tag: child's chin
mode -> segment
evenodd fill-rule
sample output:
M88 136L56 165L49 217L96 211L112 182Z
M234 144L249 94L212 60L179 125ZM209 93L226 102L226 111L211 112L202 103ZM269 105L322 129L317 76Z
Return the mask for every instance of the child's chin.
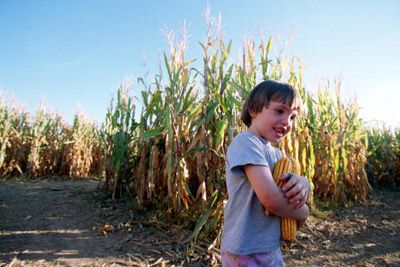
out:
M278 143L286 136L284 135L274 135L269 138L267 140L272 143Z
M276 137L274 141L270 141L273 142L278 143L286 136L284 135L282 136Z

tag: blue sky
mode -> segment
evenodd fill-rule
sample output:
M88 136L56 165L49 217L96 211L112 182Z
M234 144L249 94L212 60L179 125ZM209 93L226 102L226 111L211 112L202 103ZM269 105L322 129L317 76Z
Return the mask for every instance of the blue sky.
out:
M70 122L77 107L90 118L102 122L109 103L120 82L130 76L134 81L148 70L156 72L163 51L167 51L168 47L161 32L163 28L179 30L184 21L188 24L190 36L187 58L201 58L201 49L198 43L205 38L207 28L203 15L207 1L193 0L138 1L44 0L29 1L19 0L0 0L0 88L7 97L13 96L16 100L25 104L27 111L33 113L43 98L48 106L55 109ZM209 1L212 16L221 15L225 41L233 40L232 60L236 60L242 40L252 36L257 42L259 31L274 37L278 46L288 40L287 53L299 57L305 67L304 76L306 86L312 91L318 82L341 76L344 97L356 97L362 109L361 114L365 121L383 120L392 127L400 127L400 113L397 108L400 95L400 1L379 1L308 1L304 0L294 1L216 1ZM134 87L137 91L141 88L134 82ZM143 67L144 57L147 63Z

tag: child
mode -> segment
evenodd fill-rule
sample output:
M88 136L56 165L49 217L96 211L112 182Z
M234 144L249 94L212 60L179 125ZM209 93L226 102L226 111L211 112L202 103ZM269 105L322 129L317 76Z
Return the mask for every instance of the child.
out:
M234 138L227 151L226 166L226 181L229 198L224 211L224 223L221 244L221 254L222 266L284 266L280 245L280 217L290 217L298 220L298 224L304 223L309 213L308 207L305 203L309 192L308 180L304 177L291 174L280 179L291 178L281 189L276 185L271 174L274 163L284 155L279 149L270 144L279 142L292 129L293 123L300 110L301 104L300 96L292 86L272 81L264 81L257 85L251 92L244 105L241 117L242 121L249 127L248 131L241 133ZM269 217L264 214L265 208L269 211Z

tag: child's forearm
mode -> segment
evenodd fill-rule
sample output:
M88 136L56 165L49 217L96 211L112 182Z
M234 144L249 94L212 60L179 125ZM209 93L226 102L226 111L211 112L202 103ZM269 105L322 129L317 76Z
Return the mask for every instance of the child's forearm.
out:
M281 217L287 217L292 218L298 220L305 220L308 215L308 207L305 205L299 208L295 208L296 205L294 203L290 204L282 191L278 186L273 179L271 174L268 168L264 166L246 165L245 170L247 176L258 198L261 203L269 212Z
M302 221L306 220L309 214L309 209L307 205L303 205L301 208L295 209L292 206L285 203L284 205L274 207L270 207L269 211L274 214L281 217L287 217Z

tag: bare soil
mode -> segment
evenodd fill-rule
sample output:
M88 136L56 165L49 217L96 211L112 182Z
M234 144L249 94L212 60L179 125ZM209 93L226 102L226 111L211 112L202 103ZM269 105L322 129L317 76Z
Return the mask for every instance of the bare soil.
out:
M98 190L99 182L94 180L68 180L49 178L31 181L14 179L0 182L0 266L208 266L219 266L218 249L209 244L198 240L195 244L182 242L190 235L190 231L173 225L169 225L153 218L137 213L125 203L121 202L114 204L105 194ZM283 244L286 266L400 266L400 192L373 191L367 204L360 204L346 208L339 208L310 217L305 228L299 231L297 241Z

